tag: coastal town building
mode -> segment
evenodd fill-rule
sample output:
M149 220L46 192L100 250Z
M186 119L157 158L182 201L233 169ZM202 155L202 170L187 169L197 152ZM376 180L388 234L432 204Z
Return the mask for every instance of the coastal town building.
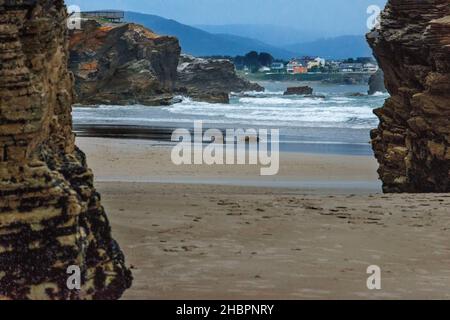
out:
M288 74L300 74L307 73L308 71L307 67L305 66L299 61L295 59L292 59L287 65L286 70Z
M343 59L325 59L318 56L302 56L304 57L293 58L288 61L278 60L266 64L262 63L255 69L248 65L246 65L244 61L238 60L234 60L237 69L246 72L256 72L268 74L294 74L317 73L365 73L372 74L376 72L379 68L376 61L371 57L363 57Z
M373 73L377 72L379 68L378 65L371 63L367 63L363 65L363 72Z
M323 59L318 57L308 61L306 65L309 71L310 70L314 68L320 68L325 66L325 59Z
M343 73L362 72L363 72L363 64L361 63L341 63L339 66L339 71Z
M286 71L286 67L284 63L282 62L275 62L271 64L271 70L272 72L283 73Z
M300 63L308 69L308 71L312 69L325 67L326 61L324 58L316 57L305 56L299 59Z
M339 69L340 65L342 62L334 60L327 60L325 66L326 70L329 72L335 73L339 72Z

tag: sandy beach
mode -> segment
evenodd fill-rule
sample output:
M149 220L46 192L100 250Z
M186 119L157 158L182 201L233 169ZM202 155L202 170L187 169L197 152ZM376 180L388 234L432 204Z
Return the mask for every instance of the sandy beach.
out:
M373 157L288 153L281 153L280 174L273 177L260 177L258 166L175 166L170 163L170 148L156 147L148 141L89 138L78 138L77 143L88 155L88 164L96 174L96 184L111 221L114 236L121 245L135 278L133 286L125 295L124 299L336 299L418 298L433 299L449 298L450 274L450 249L448 245L450 196L442 194L424 195L382 195L376 172L377 164ZM382 273L382 290L368 290L366 269L371 265L380 266Z
M280 172L274 176L260 176L261 165L186 165L176 166L171 161L171 148L166 146L155 146L155 141L143 140L111 139L97 138L78 138L77 142L87 154L89 163L96 175L96 181L103 182L136 182L159 183L177 183L265 187L274 187L299 188L313 192L335 192L342 193L381 192L381 184L378 180L376 160L371 157L363 156L350 156L280 152Z

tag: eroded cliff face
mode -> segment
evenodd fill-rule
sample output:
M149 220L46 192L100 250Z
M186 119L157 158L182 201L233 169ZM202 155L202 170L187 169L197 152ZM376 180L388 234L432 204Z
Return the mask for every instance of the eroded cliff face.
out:
M177 74L178 59L181 51L177 38L172 37L160 36L137 24L125 24L117 26L102 25L93 20L87 20L82 22L82 29L71 32L70 43L70 69L75 75L76 102L82 104L128 105L132 104L153 105L166 105L171 103Z
M116 242L112 239L110 227L98 194L93 187L93 173L87 168L85 156L75 145L71 125L72 77L67 68L67 49L66 10L62 0L0 0L0 299L115 299L120 297L125 289L131 285L131 274L125 266L122 252ZM67 269L72 265L81 268L81 290L69 290L66 283L68 278Z
M176 102L175 95L188 96L198 101L228 103L230 92L255 91L261 91L265 89L260 86L238 77L233 64L228 60L196 58L188 55L180 55L181 50L178 40L174 37L158 35L142 26L131 23L116 25L101 24L93 20L85 20L82 24L82 29L71 32L70 37L70 62L69 67L75 76L76 102L83 105L122 105L139 104L152 106L167 105Z
M372 132L373 149L380 164L379 174L384 184L384 192L450 192L450 0L390 0L382 15L381 28L368 34L368 40L384 72L386 85L391 96L381 108L374 111L380 119L380 126Z

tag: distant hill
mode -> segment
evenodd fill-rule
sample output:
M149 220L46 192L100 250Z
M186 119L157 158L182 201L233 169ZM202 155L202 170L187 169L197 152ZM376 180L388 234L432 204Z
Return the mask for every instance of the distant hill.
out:
M182 24L176 21L153 15L131 12L125 12L125 20L131 22L141 24L159 34L176 36L179 39L183 52L198 56L227 55L235 56L236 55L243 55L253 50L261 52L267 52L273 55L275 58L288 59L296 55L288 50L267 44L257 40L240 36L227 34L213 34L197 28Z
M286 27L276 27L265 25L235 25L213 26L201 26L207 31L158 16L133 12L125 12L126 21L141 24L159 34L176 36L180 42L183 52L198 56L228 55L233 56L246 54L250 51L267 52L271 54L276 58L287 59L297 56L307 55L320 56L329 59L342 59L352 57L371 56L372 52L363 35L354 35L308 41L303 41L293 44L280 46L283 43L300 39L306 40L310 37L315 37L315 34L304 33L300 31Z
M372 51L363 35L359 36L350 36L341 36L333 38L316 40L311 42L300 43L284 46L285 49L298 53L309 55L315 55L330 59L343 59L351 57L361 57L372 56Z
M294 28L284 26L248 24L231 24L229 25L195 25L195 27L214 34L228 34L255 39L274 46L281 47L289 44L296 43L313 41L319 39L321 35L316 34L314 30L301 30Z

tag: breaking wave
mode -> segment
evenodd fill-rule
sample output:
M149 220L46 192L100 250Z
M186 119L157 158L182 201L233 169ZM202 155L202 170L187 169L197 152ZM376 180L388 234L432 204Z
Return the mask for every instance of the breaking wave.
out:
M261 125L303 126L351 128L371 128L376 126L377 119L373 113L373 108L377 106L367 100L375 100L370 97L345 97L339 96L305 97L294 96L284 97L277 94L266 93L257 97L233 97L230 104L213 104L202 102L196 102L184 97L183 102L163 109L175 116L194 117L215 123L223 123L228 121L230 124Z
M151 107L139 105L123 106L74 107L73 115L75 124L109 124L178 127L184 127L192 125L195 120L203 120L206 125L213 128L244 127L256 128L263 127L279 128L284 135L293 141L325 141L361 143L368 143L370 129L378 126L378 120L373 113L373 109L380 107L388 95L384 93L378 93L372 96L362 94L352 95L354 87L332 86L317 91L315 96L283 96L284 91L276 90L261 92L249 92L231 95L230 104L215 104L194 101L188 98L180 97L182 102L166 107ZM367 87L361 87L359 92L367 92Z

